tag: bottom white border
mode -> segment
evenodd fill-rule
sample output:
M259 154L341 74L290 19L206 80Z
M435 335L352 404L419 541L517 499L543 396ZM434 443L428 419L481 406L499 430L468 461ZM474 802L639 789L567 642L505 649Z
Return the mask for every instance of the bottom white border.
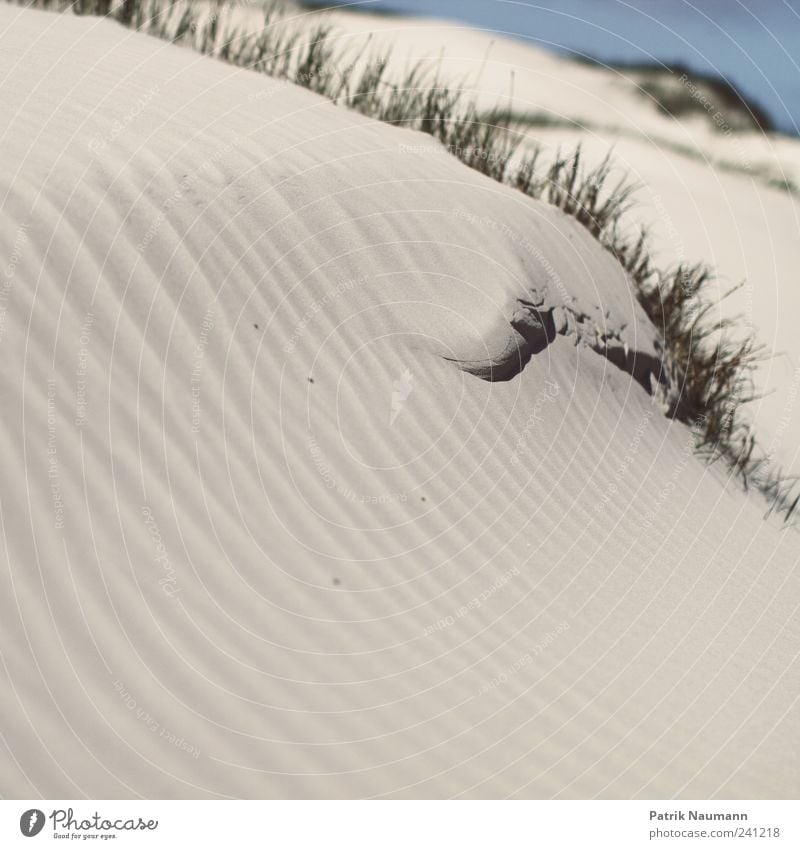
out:
M551 849L674 847L796 847L800 846L800 804L792 801L522 801L518 802L476 801L437 802L431 801L146 801L25 800L0 802L0 846L62 846L71 845L159 847L258 847L348 849L427 849L432 846L465 849L508 849L540 847Z

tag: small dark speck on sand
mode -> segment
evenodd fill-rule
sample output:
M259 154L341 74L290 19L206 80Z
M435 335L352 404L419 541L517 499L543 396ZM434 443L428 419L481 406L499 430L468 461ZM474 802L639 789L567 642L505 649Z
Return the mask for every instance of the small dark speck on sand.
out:
M426 502L427 501L426 497L422 496L421 499L422 502Z
M259 329L259 325L257 324L253 324L254 328L258 330Z
M314 384L314 379L312 377L308 377L308 382L312 384Z
M341 583L340 579L338 577L334 577L333 579L333 583L335 586L339 586Z

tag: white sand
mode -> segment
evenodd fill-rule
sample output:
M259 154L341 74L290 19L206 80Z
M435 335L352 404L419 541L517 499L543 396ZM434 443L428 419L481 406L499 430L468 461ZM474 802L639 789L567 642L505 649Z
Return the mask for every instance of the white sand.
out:
M564 305L636 352L650 352L653 337L618 266L574 221L466 169L423 137L366 120L315 96L95 19L51 15L0 4L0 106L4 115L2 255L5 259L2 353L2 534L0 739L7 753L0 788L5 797L795 797L798 789L798 575L796 533L762 520L764 503L693 457L691 433L663 418L643 387L574 336L559 336L508 382L482 381L450 362L507 363L520 298Z
M549 53L527 42L449 22L335 11L313 16L334 22L341 46L355 55L372 56L391 48L390 71L400 77L405 69L424 59L442 80L467 84L476 100L487 109L510 104L516 112L568 123L568 127L533 127L529 132L532 142L553 150L570 150L581 142L589 163L598 162L613 148L620 175L627 174L640 188L630 221L647 225L661 265L705 261L719 272L719 284L708 296L719 303L718 317L738 318L742 337L752 330L765 349L765 358L755 377L755 391L764 397L747 409L765 453L784 471L800 475L800 340L794 318L800 311L800 288L797 284L800 261L800 209L798 197L770 184L788 180L800 188L800 141L787 137L730 131L723 119L714 117L720 104L704 100L708 115L677 120L662 113L655 102L625 72L588 66ZM741 290L723 301L721 296L743 282Z

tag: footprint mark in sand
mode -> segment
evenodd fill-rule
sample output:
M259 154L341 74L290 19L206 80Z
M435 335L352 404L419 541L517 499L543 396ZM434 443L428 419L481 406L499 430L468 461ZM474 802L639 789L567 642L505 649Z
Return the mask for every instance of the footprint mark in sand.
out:
M598 328L590 316L571 307L561 306L550 307L524 299L517 299L518 307L509 319L509 323L514 332L506 348L499 356L480 360L454 360L462 370L488 381L508 381L522 371L532 357L544 351L559 336L574 337L574 345L583 345L601 355L618 368L631 376L651 394L664 384L666 377L659 358L649 353L631 349L616 330Z

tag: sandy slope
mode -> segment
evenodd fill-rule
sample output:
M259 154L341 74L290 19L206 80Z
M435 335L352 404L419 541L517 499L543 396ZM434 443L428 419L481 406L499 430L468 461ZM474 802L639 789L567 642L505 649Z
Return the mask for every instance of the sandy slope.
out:
M740 337L754 332L765 352L755 377L755 392L762 397L746 411L759 437L762 453L783 473L800 474L800 405L796 404L800 385L800 348L793 318L800 307L795 280L800 257L798 197L780 186L787 182L800 187L800 142L787 137L732 130L711 95L698 99L708 112L676 119L662 113L653 97L639 87L636 74L578 63L552 54L503 32L485 32L452 22L339 11L312 12L287 1L275 30L312 32L322 24L333 27L328 39L340 55L339 73L357 72L367 63L389 56L388 78L404 79L409 69L421 62L431 75L467 90L486 111L509 104L517 115L534 124L526 130L530 144L553 154L582 145L587 163L599 163L612 148L619 173L641 187L628 219L632 230L646 224L659 265L708 262L718 271L718 282L706 294L717 303L717 318L735 318ZM246 3L221 13L221 31L260 32L263 26L263 6ZM183 11L179 3L171 19L175 27ZM194 9L213 8L200 0L191 0ZM680 78L673 78L672 87L681 90Z
M3 796L277 796L792 797L798 792L798 537L762 521L763 504L693 458L689 431L666 421L641 385L595 350L599 336L646 359L654 339L619 268L573 221L465 169L421 137L368 121L300 91L102 22L0 6L0 105L4 114L1 236L5 268L2 334L2 653ZM540 339L530 318L565 309L568 335L556 335L527 362L509 369L519 345ZM491 382L469 374L491 367L512 379Z
M719 104L705 100L709 114L677 120L662 113L655 102L624 72L588 66L552 54L508 34L479 31L456 23L336 11L320 15L334 23L342 49L362 58L391 51L391 71L398 74L422 59L443 79L468 85L477 101L487 109L510 103L516 113L563 124L555 127L535 126L528 131L532 142L551 150L569 150L581 142L590 161L598 162L613 148L618 167L641 187L630 221L647 224L661 264L707 261L719 271L719 289L709 294L717 299L740 283L745 283L735 295L719 302L719 316L743 318L742 334L753 328L767 355L758 372L755 385L764 398L748 410L765 452L784 470L800 475L800 405L796 404L800 385L800 344L793 318L799 311L797 269L800 264L800 213L797 197L775 186L787 180L800 187L800 141L786 137L731 131L723 119L714 119ZM236 17L256 22L257 12L241 10ZM299 25L306 26L320 16L298 15Z

